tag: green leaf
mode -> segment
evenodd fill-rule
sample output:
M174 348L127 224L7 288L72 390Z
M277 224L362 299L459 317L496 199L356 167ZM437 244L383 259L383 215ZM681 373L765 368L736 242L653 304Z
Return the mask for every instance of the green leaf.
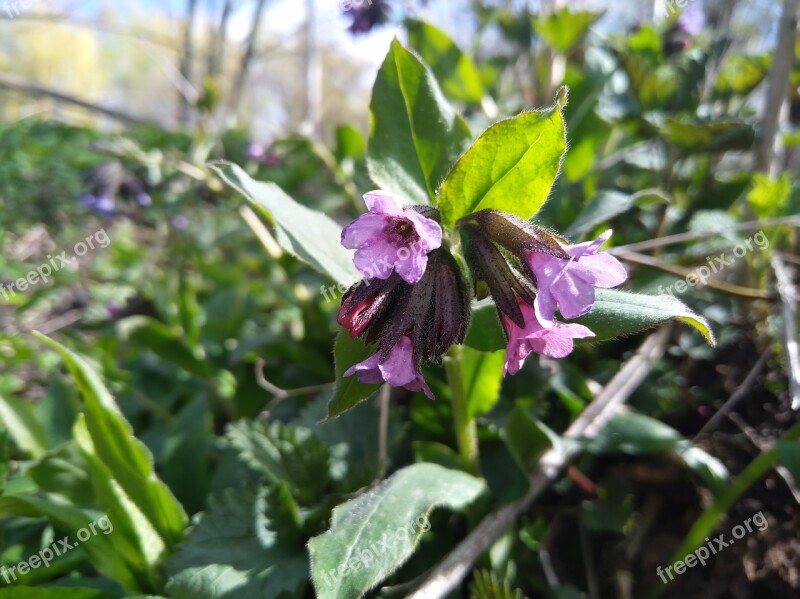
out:
M229 426L226 436L231 444L235 448L246 463L264 475L274 484L285 482L300 502L309 503L320 497L331 482L329 471L329 449L307 428L288 426L278 422L268 425L264 422L243 420Z
M550 13L546 17L535 19L534 28L537 34L553 49L562 54L566 54L578 43L583 39L589 29L603 14L586 11L572 11L568 8L564 8L558 11Z
M430 464L415 464L397 472L378 487L334 509L330 531L311 539L308 544L312 567L312 577L319 599L348 599L359 597L389 576L411 556L424 531L429 528L428 515L437 506L459 511L474 501L485 489L485 482L465 473Z
M453 110L444 98L432 73L413 53L394 40L376 79L371 100L371 131L368 152L368 167L371 178L378 186L402 196L407 203L426 205L434 202L437 187L458 157L467 147L472 137L465 122Z
M6 478L8 474L8 461L10 457L8 445L8 434L4 427L0 424L0 495L2 495L5 489L6 482Z
M623 453L635 455L657 452L675 447L683 438L676 430L654 419L636 413L627 413L614 416L606 425L589 443L586 449L592 454Z
M355 159L362 156L366 150L366 142L361 133L357 128L351 125L342 125L336 128L336 145L334 154L339 162L347 158Z
M792 192L792 179L788 173L784 173L775 180L764 174L756 173L753 178L753 187L747 194L748 203L758 217L762 219L766 219L784 215L785 209Z
M92 588L60 587L32 588L16 586L13 588L0 589L0 599L116 599L117 595L111 594L101 590Z
M213 366L202 353L202 350L192 351L185 341L180 330L176 330L153 318L139 315L123 319L117 324L121 340L130 341L137 346L151 351L162 360L174 364L192 374L208 378L214 376L215 370Z
M225 182L244 196L270 220L275 224L277 241L286 251L323 273L340 282L354 281L360 278L353 265L349 252L341 246L341 227L323 213L311 209L295 201L274 183L255 181L237 165L225 161L209 165Z
M747 122L736 120L716 121L670 118L662 124L657 125L660 135L670 144L677 147L685 154L702 154L735 150L749 150L753 145L756 133L754 127Z
M775 444L779 462L788 469L796 481L800 481L800 441L780 441Z
M714 346L716 342L712 331L706 320L692 311L681 302L670 295L665 294L653 296L636 294L612 289L596 289L596 303L591 312L575 321L588 327L595 333L596 337L588 339L589 342L601 341L635 333L671 320L677 320L693 327L702 334L710 345Z
M480 73L471 58L463 53L445 32L430 24L416 19L406 20L409 44L430 67L441 85L443 93L451 100L469 103L480 104L484 94L483 86Z
M19 495L15 496L0 497L0 519L16 517L38 518L43 517L51 521L56 526L69 532L70 544L77 538L77 532L82 529L91 530L89 526L95 523L95 519L76 507L36 497ZM112 543L113 531L111 535L99 534L94 535L80 546L99 573L116 581L128 591L140 591L141 589L135 575L114 548ZM110 520L112 525L117 524Z
M6 398L0 395L0 421L9 433L15 444L22 450L34 457L39 457L45 453L49 444L46 431L35 415L34 406L31 402L21 400L14 398Z
M130 510L140 511L169 548L181 539L188 520L185 512L169 490L155 475L152 456L147 448L135 437L131 426L121 413L113 398L98 376L82 358L62 345L38 333L33 333L38 339L58 352L69 369L84 400L84 419L75 424L78 431L85 429L85 435L78 439L85 456L92 466L99 481L109 476L108 484L116 488L131 500Z
M354 407L367 398L381 387L377 384L364 384L359 382L356 375L348 377L343 377L344 372L355 364L364 360L372 354L374 350L365 345L361 340L351 338L347 330L340 330L336 338L334 349L336 383L334 393L329 403L327 420L333 418Z
M292 545L281 540L275 531L275 525L267 518L267 504L265 491L258 492L227 488L221 495L211 497L209 509L198 517L185 542L180 545L170 564L171 577L167 586L170 599L236 599L243 597L266 599L304 596L302 590L308 580L308 559L301 545Z
M504 440L524 475L529 476L542 454L552 447L560 447L561 443L559 436L541 422L533 417L526 409L516 406L509 416L502 434Z
M705 319L693 312L681 302L668 294L656 295L643 295L611 289L596 289L596 300L591 312L575 321L588 327L595 333L595 337L589 338L578 343L596 343L639 332L672 320L680 321L697 329L711 345L715 345L714 335ZM504 348L506 343L494 303L485 301L474 305L471 326L465 342L468 346L485 351L492 351Z
M36 484L40 490L49 493L63 496L76 505L90 505L93 501L90 473L88 465L75 441L71 441L51 450L42 456L27 470L27 474Z
M462 368L466 397L468 418L471 420L490 411L499 399L505 360L505 351L482 352L466 346L462 353Z
M498 122L488 128L457 162L440 187L439 203L444 225L452 228L458 219L481 209L497 209L529 220L544 204L557 177L566 149L566 130L562 110L566 100L566 88L562 88L555 104L547 110L525 112L515 117Z
M732 54L725 60L720 68L718 76L714 86L714 95L719 98L729 98L733 96L747 96L759 86L769 72L772 57L765 55L751 57L737 54Z
M603 190L585 204L578 216L564 232L565 237L576 238L591 231L600 224L606 223L617 216L623 214L637 205L647 204L653 202L668 202L668 198L663 193L656 190L634 194L627 194L610 190Z
M512 590L508 582L501 583L497 578L494 572L483 570L479 570L474 573L473 580L471 587L470 599L523 599L524 596L521 590Z

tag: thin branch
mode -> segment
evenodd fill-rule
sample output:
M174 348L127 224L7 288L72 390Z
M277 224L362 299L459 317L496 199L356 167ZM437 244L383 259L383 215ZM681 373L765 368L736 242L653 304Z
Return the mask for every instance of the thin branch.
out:
M670 264L658 258L632 252L616 253L616 255L621 259L626 261L651 267L679 276L684 277L695 274L695 270ZM701 284L698 281L697 288L709 287L724 292L749 299L762 299L766 300L773 299L774 295L768 292L756 289L753 289L710 279Z
M762 221L755 220L728 227L724 230L717 230L681 233L657 238L641 242L616 247L609 250L612 255L629 252L641 252L700 239L720 237L731 232L751 231L774 226L787 225L800 227L800 216L790 216Z
M800 351L796 335L796 305L800 297L794 285L789 271L780 257L776 253L771 261L776 276L778 293L781 299L783 316L783 330L788 372L790 398L793 410L800 410Z
M131 124L163 127L162 125L113 109L101 106L22 79L14 75L6 73L0 73L0 88L5 88L31 95L49 97L61 102L77 106L93 112L99 113L114 119Z
M287 390L281 388L268 381L264 373L264 369L265 363L263 359L258 358L255 365L255 376L257 384L263 389L274 396L272 400L267 405L260 415L261 418L268 418L271 411L283 400L292 397L313 394L322 391L328 390L334 387L335 383L328 383Z
M552 448L543 455L531 477L531 487L524 498L487 515L474 530L429 573L416 591L407 596L411 599L440 599L458 586L479 558L508 528L550 485L579 451L578 447L569 446L562 449ZM663 355L670 327L666 326L648 337L633 357L629 359L589 406L581 414L565 433L564 438L574 439L596 435L645 379L650 371L653 363Z
M231 104L236 111L240 105L244 88L255 51L255 47L266 0L258 0L255 10L250 31L248 37L245 50L235 82L232 92L231 100Z
M717 412L712 416L694 437L695 440L717 428L719 424L739 403L743 399L748 395L765 366L768 358L771 353L771 348L767 347L761 354L755 365L750 370L743 381Z

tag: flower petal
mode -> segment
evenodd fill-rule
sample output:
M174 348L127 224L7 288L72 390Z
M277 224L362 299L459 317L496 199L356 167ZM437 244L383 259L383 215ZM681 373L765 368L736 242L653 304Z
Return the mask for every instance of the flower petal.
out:
M426 217L413 210L406 210L402 216L412 222L415 230L419 238L419 242L422 248L427 251L433 250L441 247L442 241L442 227L434 220Z
M362 215L343 228L341 235L341 242L344 247L350 249L357 249L370 242L376 237L382 235L388 223L388 217L378 214L367 213Z
M406 282L410 284L415 284L421 280L425 272L428 261L427 254L423 251L418 249L411 252L406 256L405 252L399 251L398 256L394 264L394 268L398 275Z
M398 198L390 192L382 190L376 190L364 194L363 198L369 211L373 213L388 215L400 215L403 211L402 204Z
M624 267L616 257L604 252L593 255L586 255L581 258L574 265L575 273L588 282L598 287L609 288L615 287L625 282L628 278L628 274Z

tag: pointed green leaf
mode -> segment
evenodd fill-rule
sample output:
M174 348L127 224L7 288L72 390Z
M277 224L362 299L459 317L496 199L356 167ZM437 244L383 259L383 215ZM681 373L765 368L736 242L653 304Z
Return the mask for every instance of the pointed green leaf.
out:
M672 320L680 321L697 329L713 347L716 342L712 331L706 320L692 311L681 302L670 295L644 295L611 289L596 289L596 301L590 313L574 321L589 327L596 336L579 341L579 343L592 344L640 332ZM471 326L465 342L468 346L485 351L494 351L505 347L505 340L494 303L484 301L474 306Z
M329 403L327 419L333 418L352 408L367 398L380 388L380 385L359 383L356 374L349 377L343 377L344 372L355 364L364 360L376 351L367 346L359 339L353 339L346 330L340 330L336 338L334 349L336 383L334 393Z
M152 456L147 448L135 437L131 426L121 413L113 398L99 377L82 358L62 345L38 333L33 333L38 339L58 352L66 364L75 381L84 401L85 424L81 424L87 434L79 439L84 455L103 467L103 475L110 476L112 486L118 486L135 508L143 514L164 541L168 548L181 539L188 520L183 509L166 486L155 475Z
M255 181L237 165L226 162L218 162L208 166L215 172L229 185L243 195L269 219L275 224L277 241L286 251L335 280L341 282L355 281L360 278L355 269L349 252L341 246L341 227L326 215L298 203L274 183Z
M0 395L0 424L4 425L10 436L19 448L34 457L38 457L44 454L48 447L47 433L41 423L37 420L32 403L14 398L6 398Z
M468 418L473 419L490 411L499 399L505 360L505 351L482 352L466 346L462 353L462 370L466 395Z
M590 26L594 24L603 14L586 11L573 11L566 7L556 12L552 12L545 16L536 20L534 26L536 33L552 48L560 53L568 53L586 34Z
M481 104L484 93L480 72L470 57L463 53L445 32L430 24L416 19L410 19L405 22L408 33L409 44L430 67L440 84L444 94L451 100L476 104Z
M487 129L458 161L442 184L439 194L439 204L444 224L451 228L459 218L483 209L495 209L511 213L526 219L532 218L545 202L556 179L566 150L566 130L562 109L566 101L566 92L564 88L555 104L547 110L525 112L515 117L498 122Z
M311 539L308 546L312 564L312 577L319 599L349 599L359 597L392 574L412 555L424 531L429 528L428 515L437 506L459 511L474 501L485 489L485 482L460 471L449 470L437 465L424 463L409 466L397 472L378 487L334 509L330 531Z
M408 204L433 204L437 188L457 158L466 148L471 140L471 135L465 122L453 110L447 102L430 70L412 53L395 40L377 76L371 102L371 131L368 150L368 167L371 178L378 186L402 196Z

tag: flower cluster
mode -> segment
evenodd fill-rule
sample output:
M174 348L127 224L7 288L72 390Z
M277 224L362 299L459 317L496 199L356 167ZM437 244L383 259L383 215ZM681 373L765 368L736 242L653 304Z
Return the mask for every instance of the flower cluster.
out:
M594 241L573 245L553 233L510 214L485 209L463 218L457 224L467 268L463 267L446 244L437 209L420 206L404 208L398 198L385 191L373 191L364 196L368 211L350 224L341 232L344 247L356 250L353 263L362 275L376 278L367 285L357 283L344 294L337 321L354 337L361 337L369 344L377 343L376 353L345 371L345 376L357 375L361 383L385 383L433 396L420 371L422 363L440 362L445 352L454 344L463 343L469 325L471 293L468 279L478 298L492 294L507 341L505 373L516 374L531 353L560 359L572 353L575 339L593 337L592 331L583 325L558 321L555 313L570 321L592 310L596 287L611 288L624 282L628 275L617 259L599 249L611 237L610 229Z

